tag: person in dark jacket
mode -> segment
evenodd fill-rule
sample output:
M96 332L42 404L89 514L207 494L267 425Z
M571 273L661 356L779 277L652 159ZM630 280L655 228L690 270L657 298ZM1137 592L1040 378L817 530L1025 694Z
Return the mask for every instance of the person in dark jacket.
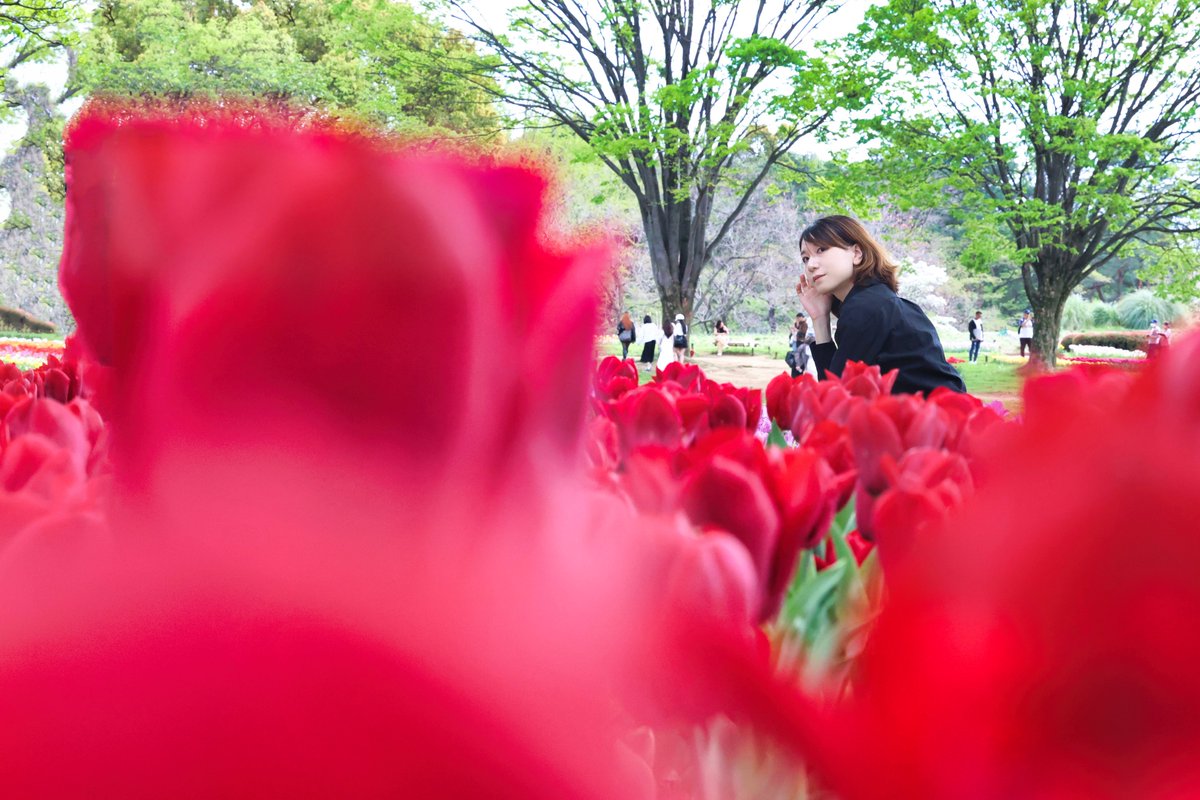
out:
M892 393L928 393L940 386L965 393L963 379L946 360L936 329L918 305L898 296L897 266L857 219L837 214L819 219L803 231L799 239L804 270L796 289L811 320L816 342L811 347L820 380L828 374L841 375L848 360L879 366L883 372L899 370ZM831 333L831 315L838 318L836 343Z

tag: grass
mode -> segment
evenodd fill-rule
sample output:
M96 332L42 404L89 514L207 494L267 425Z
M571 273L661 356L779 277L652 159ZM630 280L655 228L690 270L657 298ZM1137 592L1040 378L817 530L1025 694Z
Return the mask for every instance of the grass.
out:
M53 333L34 333L23 331L0 330L0 338L18 338L55 341L64 339L63 334L57 332Z
M968 391L972 394L1006 394L1015 395L1019 394L1023 378L1017 373L1018 365L997 360L981 355L980 360L974 363L967 362L953 365L962 376ZM966 351L946 353L966 360Z

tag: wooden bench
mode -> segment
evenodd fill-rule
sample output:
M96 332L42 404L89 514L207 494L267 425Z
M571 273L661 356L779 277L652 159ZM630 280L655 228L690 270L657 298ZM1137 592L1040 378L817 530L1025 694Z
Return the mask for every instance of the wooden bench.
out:
M751 336L729 336L724 349L727 351L732 349L745 350L749 350L751 355L755 355L755 350L760 346L756 338ZM715 347L715 338L714 340L714 349Z

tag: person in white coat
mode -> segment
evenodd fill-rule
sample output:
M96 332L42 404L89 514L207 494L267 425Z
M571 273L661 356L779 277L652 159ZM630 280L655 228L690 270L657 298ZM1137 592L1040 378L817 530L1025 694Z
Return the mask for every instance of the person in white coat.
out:
M656 351L661 351L662 332L658 325L654 323L650 315L645 315L642 324L638 329L636 335L638 341L643 343L643 348L639 361L643 368L649 371L654 369Z
M657 369L661 370L665 369L668 364L675 360L674 347L673 343L675 330L672 322L664 320L662 331L662 335L659 341L658 350Z

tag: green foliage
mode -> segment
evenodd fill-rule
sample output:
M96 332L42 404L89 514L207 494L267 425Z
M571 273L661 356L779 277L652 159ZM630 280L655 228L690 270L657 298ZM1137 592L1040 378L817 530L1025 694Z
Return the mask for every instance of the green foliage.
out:
M1064 351L1070 352L1070 347L1078 345L1111 347L1131 351L1146 351L1146 334L1142 331L1099 331L1097 332L1068 334L1062 338L1061 345Z
M1099 328L1104 329L1117 327L1122 325L1117 308L1113 305L1097 300L1086 300L1078 295L1071 295L1064 306L1062 321L1062 328L1069 331L1085 331Z
M435 24L404 3L385 0L266 0L245 5L193 3L182 0L103 0L94 12L93 25L84 38L78 61L79 80L87 92L136 97L150 95L174 99L234 95L268 98L353 115L394 129L431 128L473 133L494 128L496 116L484 84L432 65L447 57L483 68L471 45L460 36Z
M1084 330L1092 325L1092 311L1087 302L1077 295L1071 295L1064 304L1062 319L1062 327L1067 330L1077 331Z
M520 5L510 13L507 29L492 28L471 0L447 0L454 13L497 58L506 99L524 123L560 125L587 143L637 201L656 287L664 309L693 314L701 275L751 196L780 157L805 134L818 134L835 109L863 110L874 88L870 78L842 48L812 42L812 25L830 10L822 0L791 0L767 8L722 0L682 4L646 3L635 0L541 0ZM722 191L736 196L727 209L713 210Z
M32 228L32 221L20 211L13 209L1 227L5 230L27 230Z
M806 681L817 683L827 681L838 684L848 680L848 653L860 648L881 599L882 583L877 556L873 551L859 567L845 538L856 526L853 499L838 514L830 527L829 536L836 558L834 563L818 572L812 550L803 552L782 609L773 625L772 636L778 641L780 668L786 671L794 670L802 673ZM823 541L817 549L825 550Z
M50 198L60 205L65 201L66 190L65 179L65 164L62 143L64 120L58 116L54 116L43 123L29 129L19 146L33 146L40 150L45 160L42 178L43 187ZM25 227L30 227L28 219Z
M1156 319L1162 322L1173 322L1181 318L1183 310L1179 304L1157 296L1147 288L1126 295L1117 303L1116 310L1122 325L1128 328L1144 329L1149 327L1151 320Z
M1008 241L1006 260L1030 268L1029 301L1037 310L1056 311L1096 264L1111 261L1142 241L1191 232L1200 207L1200 157L1190 143L1200 130L1196 98L1200 93L1200 71L1189 56L1200 44L1200 0L1114 4L1093 0L1031 0L963 5L949 0L894 0L869 8L855 48L865 68L889 77L887 94L879 98L878 113L861 115L855 122L864 139L879 141L871 158L888 168L874 171L879 194L932 205L951 203L959 216L1002 228ZM1174 257L1149 265L1177 297L1195 292L1196 258L1182 250ZM990 243L971 240L964 261L984 266L995 258Z
M1174 236L1161 238L1153 245L1143 248L1141 264L1137 274L1139 278L1152 284L1160 295L1169 299L1185 302L1200 298L1200 243L1193 239Z
M1106 303L1096 303L1092 309L1092 327L1105 329L1120 326L1120 319L1116 309L1113 305Z

